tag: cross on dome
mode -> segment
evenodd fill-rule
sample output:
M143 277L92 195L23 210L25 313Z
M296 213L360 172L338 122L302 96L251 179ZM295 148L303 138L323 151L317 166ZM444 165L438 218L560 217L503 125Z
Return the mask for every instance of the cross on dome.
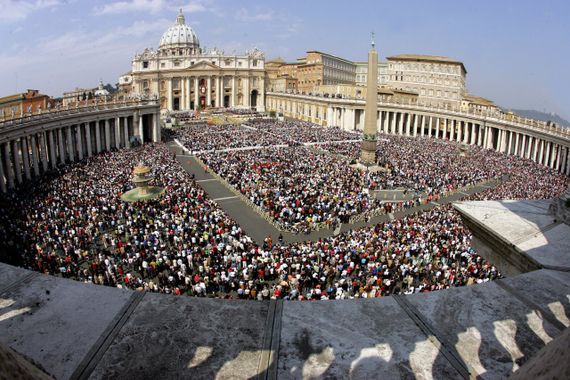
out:
M185 18L182 12L182 8L179 9L179 14L177 16L176 21L177 25L185 25Z

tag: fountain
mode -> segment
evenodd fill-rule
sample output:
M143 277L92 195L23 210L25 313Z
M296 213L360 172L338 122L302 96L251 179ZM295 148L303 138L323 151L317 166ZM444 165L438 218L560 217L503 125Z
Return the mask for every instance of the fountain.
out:
M136 187L128 191L121 195L121 200L128 202L144 201L158 198L160 196L164 193L165 189L158 187L148 185L153 178L150 174L151 168L148 166L140 164L140 165L134 167L133 172L134 176L132 180Z

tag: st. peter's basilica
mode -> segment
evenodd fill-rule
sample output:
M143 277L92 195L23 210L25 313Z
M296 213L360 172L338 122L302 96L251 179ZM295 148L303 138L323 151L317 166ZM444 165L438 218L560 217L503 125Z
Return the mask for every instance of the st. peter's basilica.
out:
M162 111L200 110L209 107L224 107L247 108L264 111L264 65L265 61L264 54L256 48L243 55L227 55L219 49L201 49L198 37L192 28L185 23L185 18L181 10L176 18L176 22L162 35L158 49L146 49L140 54L136 54L132 62L132 70L119 78L119 84L122 90L132 97L154 96L158 93Z

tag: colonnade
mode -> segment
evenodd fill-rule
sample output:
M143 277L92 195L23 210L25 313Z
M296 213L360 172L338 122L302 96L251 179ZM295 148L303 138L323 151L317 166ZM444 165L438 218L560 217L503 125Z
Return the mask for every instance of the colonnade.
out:
M515 123L470 115L463 115L458 112L442 112L442 110L416 110L403 107L397 108L388 104L379 103L377 131L387 134L415 137L416 136L448 140L470 145L477 145L510 155L514 155L531 160L570 176L570 132L566 132L563 136L556 135L545 129L525 127ZM275 96L269 93L267 108L282 112L285 116L313 122L325 126L335 126L347 130L362 130L364 117L364 102L357 102L349 100L333 102L314 97L305 99L291 95ZM312 109L321 109L321 117L317 118L315 113L307 113Z
M40 125L29 127L17 134L4 132L0 123L0 191L5 192L15 186L56 168L60 165L87 158L104 151L131 147L132 137L136 136L135 140L141 143L152 141L160 141L161 137L158 110L158 105L155 112L147 114L140 112L134 112L129 115L97 116L91 115L83 121L77 121L84 118L74 117L66 123L58 123L54 127L48 124L44 126Z

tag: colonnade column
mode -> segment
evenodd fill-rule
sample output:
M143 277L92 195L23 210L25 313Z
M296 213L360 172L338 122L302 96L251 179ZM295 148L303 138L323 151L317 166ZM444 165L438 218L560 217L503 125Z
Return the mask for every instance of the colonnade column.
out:
M236 88L235 81L235 76L232 76L231 81L231 88L230 105L231 107L235 107Z
M110 132L110 126L109 119L105 119L104 129L105 137L105 147L106 151L110 151L111 147Z
M67 126L69 127L66 127L66 134L68 153L69 158L72 163L75 160L73 147L72 140L71 130L71 126Z
M481 123L476 125L477 131L477 144L478 146L482 146L483 140L483 132Z
M561 150L562 150L560 145L557 145L556 148L557 153L556 156L556 160L554 168L555 170L559 171L560 166L561 162Z
M55 169L57 166L57 159L56 144L55 140L58 138L55 135L55 130L53 130L46 132L48 133L48 137L50 148L50 160L52 169Z
M23 165L24 171L24 175L27 180L31 180L30 164L29 159L29 152L27 138L25 136L21 138L21 150Z
M66 151L64 146L63 133L62 129L60 127L57 131L58 135L59 156L60 163L65 163L66 159Z
M78 159L81 160L83 159L83 143L81 129L81 124L78 124L77 127L77 132L76 136L77 140L77 145Z
M92 143L90 122L87 122L84 124L86 137L87 157L91 157L92 155Z
M98 119L95 123L95 130L96 148L96 152L99 153L101 152L102 148L101 136L100 129L100 122Z
M4 159L6 166L6 171L5 175L7 179L8 188L14 188L15 184L14 183L14 172L13 172L10 164L11 160L10 157L10 152L11 146L10 142L8 142L4 144Z
M120 148L121 144L121 133L120 122L120 118L118 115L115 119L115 146L118 150Z
M48 169L48 160L47 153L48 145L46 139L46 132L42 132L39 136L40 145L41 149L40 156L41 154L41 159L43 170L45 173Z
M30 138L32 163L34 174L37 178L38 177L40 173L39 166L39 157L37 144L37 140L34 134Z
M7 184L4 178L5 178L3 168L2 162L0 160L0 191L4 193L7 191Z
M512 131L509 131L508 133L508 137L507 148L506 152L509 156L512 152Z
M537 163L541 164L543 163L544 155L544 140L540 139L539 155Z
M551 146L550 159L548 165L550 168L554 168L554 164L556 155L556 146L555 144L551 142L550 144Z
M545 152L544 158L543 161L543 165L546 166L548 165L550 157L550 142L545 141L544 143L546 147Z
M20 144L18 140L12 140L12 146L13 164L17 183L22 183L21 163L20 158L19 152L20 148Z
M532 142L532 159L535 163L536 162L536 158L538 154L538 139L535 137L533 137Z
M526 148L524 157L528 159L530 159L531 155L531 152L533 147L532 140L533 142L533 137L529 136L527 138L527 146Z
M518 155L519 149L519 133L516 133L515 136L515 141L514 154L515 156Z

